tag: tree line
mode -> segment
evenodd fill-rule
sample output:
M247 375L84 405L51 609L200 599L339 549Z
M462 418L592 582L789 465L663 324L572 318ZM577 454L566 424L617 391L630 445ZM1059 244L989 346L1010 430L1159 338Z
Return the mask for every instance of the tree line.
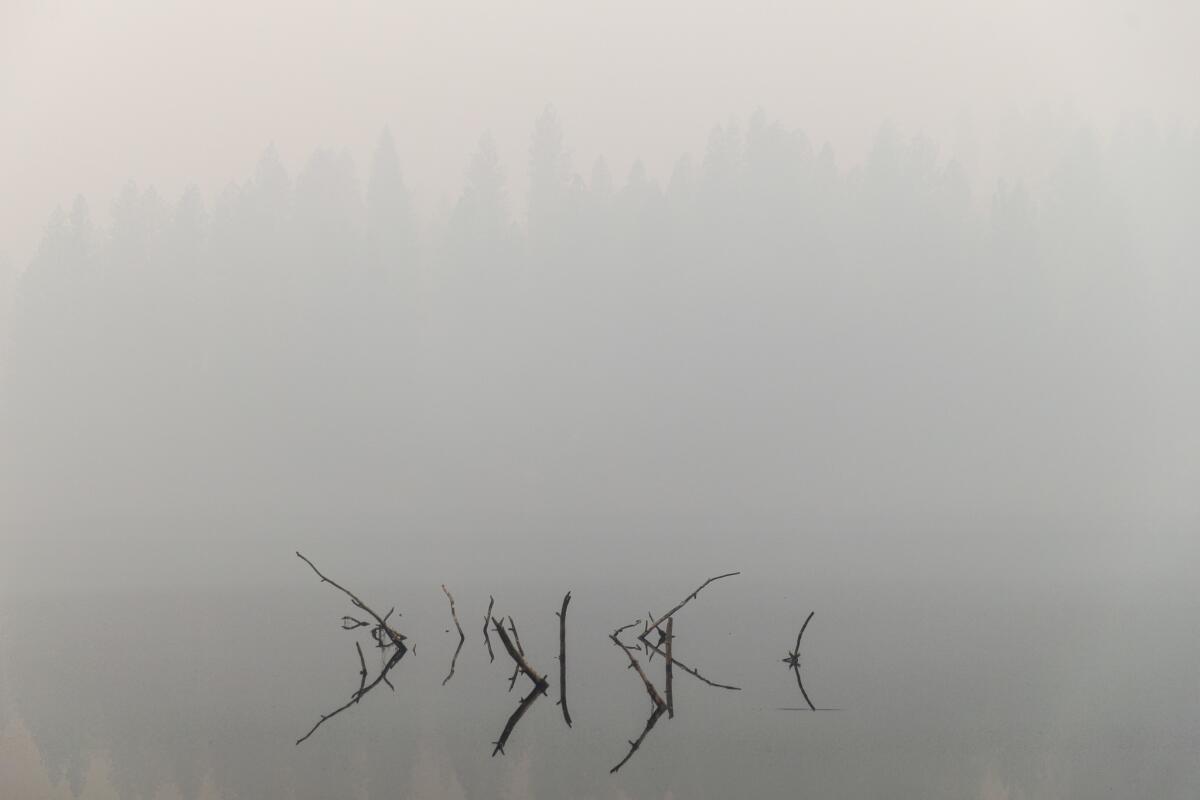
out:
M21 513L52 514L64 506L115 512L207 508L444 506L466 496L481 509L788 507L793 503L919 511L941 498L973 507L1029 503L1063 511L1099 500L1122 509L1192 504L1179 482L1179 413L1197 396L1195 299L1200 146L1197 134L1125 128L1106 140L1080 127L1044 181L977 186L930 142L883 129L862 165L839 167L832 151L762 114L714 128L702 158L682 157L662 184L637 163L622 179L600 159L587 172L574 169L562 124L550 108L534 124L529 151L527 207L516 210L495 146L486 135L470 160L458 202L425 225L414 212L393 135L384 131L361 180L349 156L320 149L293 175L269 146L251 176L208 201L193 187L174 200L130 182L113 203L110 227L99 229L84 199L52 215L38 253L22 272L5 348L0 421L7 484Z

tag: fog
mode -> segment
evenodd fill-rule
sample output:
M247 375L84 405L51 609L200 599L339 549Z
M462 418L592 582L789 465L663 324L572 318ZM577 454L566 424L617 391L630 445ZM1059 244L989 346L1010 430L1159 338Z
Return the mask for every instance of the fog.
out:
M1200 524L1200 107L1195 94L1197 10L1179 3L640 4L142 3L84 4L13 2L0 11L0 789L4 798L495 797L1194 797L1200 778L1199 594ZM702 591L675 619L676 655L737 692L677 676L676 717L659 723L620 772L608 774L645 722L646 693L608 632L680 601L707 577L739 571ZM382 689L294 744L354 688L358 657L338 617L358 611L293 555L298 549L381 612L394 605L411 649ZM516 702L506 653L488 660L479 625L489 597L519 624L528 655L551 683L494 759L491 746ZM571 728L559 717L556 609L571 589ZM826 713L781 710L805 705L784 657L809 611L804 686ZM441 584L455 595L467 637L452 680L442 685L456 640Z

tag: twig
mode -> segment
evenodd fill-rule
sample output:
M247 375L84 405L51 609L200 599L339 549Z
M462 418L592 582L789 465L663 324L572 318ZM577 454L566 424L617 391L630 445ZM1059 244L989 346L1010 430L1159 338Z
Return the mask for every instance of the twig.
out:
M398 647L403 647L402 642L407 638L387 626L386 618L382 618L349 590L322 574L312 562L297 551L296 554L301 560L305 561L323 582L328 583L347 595L355 606L371 615L376 621L378 627L391 639L392 643ZM393 612L389 611L388 616Z
M518 707L508 719L500 737L494 744L492 756L503 752L504 746L517 723L536 699L547 691L548 681L531 667L523 655L513 643L500 620L492 618L492 624L498 635L505 649L516 664L518 672L524 672L533 684L533 688L528 695L524 697Z
M646 637L651 629L657 629L661 626L663 622L671 617L690 601L696 597L706 586L715 581L723 578L740 575L740 571L715 576L708 579L682 601L661 617L655 620L648 625L646 631L638 638L644 643L648 643Z
M494 747L492 757L499 753L503 754L505 744L521 718L543 692L537 684L523 699L507 720L505 726L499 739L493 743Z
M360 686L355 699L355 702L360 699L364 691L368 671L365 664L365 659L360 645L356 640L355 644L358 655L360 659Z
M610 639L625 653L630 662L630 667L636 670L654 706L654 707L641 734L636 740L629 741L630 749L623 759L610 770L610 774L619 770L632 756L639 748L642 742L661 716L667 711L667 705L651 682L647 678L641 666L628 647L622 644L617 635L623 628L610 635Z
M366 683L368 672L360 643L355 643L360 662L360 685L348 702L328 714L323 714L315 725L302 737L296 741L297 746L311 737L323 723L355 704L382 682L387 684L394 692L394 687L388 679L388 674L409 650L404 643L406 638L390 627L386 622L394 612L394 606L385 616L381 617L352 592L322 574L314 564L300 553L296 552L297 556L307 564L318 576L322 582L330 584L348 596L354 606L366 612L377 622L371 629L370 634L380 649L394 648L390 658L383 664L377 677L370 684ZM343 617L343 629L352 630L370 623L352 624L361 622L351 617Z
M610 769L610 774L616 773L633 755L640 747L644 739L666 710L666 706L656 706L650 715L643 730L637 739L629 741L630 750L620 762Z
M560 636L559 670L560 678L560 698L557 704L561 706L563 716L568 727L572 727L572 721L567 704L566 687L566 618L568 605L571 599L571 592L567 591L563 599L561 609L557 614L559 618Z
M508 620L518 654L524 655L523 647L520 642L519 635L512 617L509 615ZM519 667L516 667L510 679L509 690L511 692L519 675Z
M491 619L491 614L494 603L494 597L489 596L489 605L485 617L483 628L483 633L489 656L489 663L494 662L494 653L490 642L489 631L489 623Z
M709 685L718 688L736 691L741 691L740 687L730 685L726 685L715 682L705 677L696 669L690 667L673 656L672 662L674 667L677 667L688 674ZM651 644L649 649L660 655L665 655L661 648Z
M529 665L523 653L518 652L499 620L492 618L493 626L506 650L517 665L518 669L523 672L544 692L548 686L548 682Z
M387 683L387 674L400 660L406 651L399 646L374 681L354 693L350 701L328 714L321 715L319 721L302 737L295 742L297 746L312 736L323 723L355 704L364 696L377 686L382 681Z
M453 620L460 638L452 659L449 672L442 683L443 687L451 678L454 675L457 658L463 646L465 639L465 635L458 620L456 612L454 598L443 583L441 587L448 599Z
M793 670L800 690L805 700L813 711L817 710L808 695L803 685L800 672L800 645L803 634L816 611L812 611L806 618L798 634L794 650L788 653L783 662L787 664L789 668Z
M634 669L640 677L647 692L652 702L657 706L665 707L665 702L654 685L650 682L637 659L633 655L627 647L623 645L615 634L610 635L610 639L626 654L630 662L630 668Z
M618 638L620 634L624 631L641 623L640 619L633 622L615 629L609 637L615 639L620 646L627 651L640 652L641 650L640 645L627 645Z
M665 668L665 692L668 717L672 719L674 715L673 708L673 664L672 651L673 629L673 618L668 618L667 622L666 639Z

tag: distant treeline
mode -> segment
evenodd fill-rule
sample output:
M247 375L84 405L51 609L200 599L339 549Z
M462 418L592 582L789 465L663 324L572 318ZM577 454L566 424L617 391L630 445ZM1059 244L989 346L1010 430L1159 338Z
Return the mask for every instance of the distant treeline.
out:
M714 129L702 159L682 158L665 186L650 180L639 163L619 179L599 160L586 176L573 171L559 121L549 110L536 122L530 147L527 209L512 209L494 146L484 137L454 207L429 226L416 222L392 135L383 133L363 179L348 157L321 149L293 176L269 147L251 177L208 202L193 188L174 200L130 183L114 203L110 229L98 230L83 199L51 218L37 255L23 272L4 350L0 435L7 508L18 514L312 508L661 509L1007 508L1195 511L1184 465L1200 443L1184 421L1200 399L1200 276L1200 137L1134 129L1104 140L1082 129L1045 182L974 187L957 163L940 161L932 144L884 129L863 165L841 170L830 151L761 115Z

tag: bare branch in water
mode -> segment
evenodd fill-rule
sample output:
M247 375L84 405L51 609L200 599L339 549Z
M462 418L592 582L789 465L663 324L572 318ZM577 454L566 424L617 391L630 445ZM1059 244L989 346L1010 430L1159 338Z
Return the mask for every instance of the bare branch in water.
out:
M370 630L370 635L380 649L391 649L392 653L374 680L367 684L368 672L361 646L358 642L355 643L360 662L360 685L348 702L328 714L323 714L315 725L302 737L296 741L297 746L311 737L323 723L355 704L382 682L394 689L388 678L388 674L409 650L404 642L406 638L388 625L387 621L394 611L394 606L385 616L381 617L352 592L324 575L319 570L309 559L297 551L296 555L308 565L324 583L328 583L349 597L352 604L372 617L376 623ZM342 628L351 630L370 625L352 617L344 617Z
M560 698L557 704L561 706L563 716L568 727L572 727L572 720L568 708L566 692L566 618L568 605L571 599L571 592L567 591L563 599L561 609L557 614L559 618L560 638L559 668L560 680Z
M698 669L694 669L683 662L673 655L673 665L704 683L713 687L718 688L735 691L741 691L740 687L722 684L711 680L703 676ZM660 634L660 643L656 645L646 641L647 651L655 653L661 656L665 655L662 645L665 642L666 632L659 628Z
M534 670L527 661L523 653L519 652L505 630L500 620L493 618L492 623L505 649L516 664L519 672L523 672L544 692L548 685L546 679Z
M673 629L673 618L668 618L667 622L666 637L665 670L665 691L666 705L669 719L674 717L673 694L673 664L672 651Z
M406 637L395 631L387 625L386 618L380 617L376 612L366 605L354 594L344 587L325 576L319 570L312 562L297 551L296 554L301 560L305 561L323 582L328 583L347 595L350 599L353 605L371 615L375 620L379 629L386 634L394 645L401 646ZM388 616L393 612L389 611Z
M388 672L400 661L404 654L404 650L396 649L377 677L369 684L354 693L350 701L328 714L321 715L319 721L302 737L295 742L297 746L312 736L323 723L355 704L381 682L386 681Z
M806 702L808 703L810 710L816 711L817 709L807 694L802 682L800 671L800 645L803 634L816 611L812 611L806 618L798 634L794 651L789 652L783 661L788 667L794 671L798 686Z
M633 655L629 648L623 645L614 633L610 635L610 639L625 653L630 662L629 668L634 668L641 679L646 690L652 702L657 706L661 706L665 707L665 702L652 682L650 682L637 659Z
M494 744L492 756L504 752L503 748L517 723L539 696L545 694L548 688L548 681L531 667L523 654L513 643L500 620L492 618L492 623L505 649L516 664L518 674L522 672L532 681L533 687L529 694L523 698L517 708L508 719L500 737Z
M494 601L494 597L489 596L489 604L483 625L483 633L489 656L489 663L494 662L494 653L490 641L489 628Z
M622 632L643 622L640 619L633 622L615 629L609 637L613 639L624 649L631 652L641 652L640 645L628 645L621 641L619 637Z
M448 674L442 683L443 687L453 676L455 671L456 661L465 641L465 635L458 620L453 597L444 584L440 586L446 595L449 601L452 618L456 627L459 637L458 645L453 656Z
M651 622L647 626L646 631L639 638L644 644L648 644L647 636L650 630L658 630L663 623L670 618L681 609L690 601L696 598L698 594L712 582L728 577L740 575L740 571L718 575L708 579L682 601L661 617Z
M666 710L665 706L656 706L650 715L643 730L636 740L629 741L630 749L623 759L610 769L610 774L616 773L633 755L640 747L644 739Z
M610 769L610 774L618 771L632 756L640 747L642 742L661 716L667 711L667 705L651 682L647 678L641 666L628 647L622 644L617 635L619 630L610 635L610 639L625 653L630 662L630 667L636 670L653 704L653 709L642 732L637 739L629 742L630 750L620 762Z
M355 702L357 702L357 698L361 698L365 688L368 671L365 664L365 658L361 646L356 640L355 644L358 655L360 659L360 685Z
M519 635L512 617L508 616L508 622L518 654L524 655L524 651L520 641ZM511 692L520 673L520 668L516 667L510 679L509 690Z
M516 709L507 720L505 726L499 739L493 743L494 747L492 757L499 753L504 755L504 747L520 719L532 705L544 692L540 686L535 685L532 689L521 701Z
M705 677L696 669L690 667L673 656L672 660L673 666L678 668L708 685L717 688L736 691L741 691L740 687L730 685L720 684ZM650 645L650 649L661 656L666 656L661 647L654 645Z

